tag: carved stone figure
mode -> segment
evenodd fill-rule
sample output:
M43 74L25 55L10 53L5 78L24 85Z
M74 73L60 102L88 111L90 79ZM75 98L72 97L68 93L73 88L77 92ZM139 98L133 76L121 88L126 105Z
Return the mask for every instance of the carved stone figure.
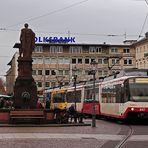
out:
M28 24L27 23L23 26L26 27L22 29L21 32L20 38L21 46L19 50L19 53L20 57L29 58L33 57L32 56L32 50L34 49L35 43L35 34L32 30L28 28Z
M37 98L37 87L35 82L32 76L32 50L34 49L35 43L35 33L30 29L28 29L28 24L24 24L25 28L24 27L21 31L20 40L21 44L20 45L19 52L20 56L18 58L18 76L16 79L14 89L14 107L17 109L34 109L36 108Z

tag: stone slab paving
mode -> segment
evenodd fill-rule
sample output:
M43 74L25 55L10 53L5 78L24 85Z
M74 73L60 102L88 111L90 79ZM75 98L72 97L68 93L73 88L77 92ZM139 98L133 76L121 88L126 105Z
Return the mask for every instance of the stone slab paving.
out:
M51 134L47 133L9 133L5 134L0 134L0 139L87 139L92 140L90 139L103 140L115 140L115 141L123 139L126 136L122 135L115 135L99 134L61 134L49 133Z
M124 138L127 133L128 129L126 125L116 124L117 123L108 122L101 120L97 120L97 125L94 129L90 126L64 127L34 127L36 126L30 127L0 127L0 148L62 148L94 148L106 148L110 148L114 147ZM145 146L147 143L148 139L148 135L138 135L138 133L136 133L132 136L131 136L127 144L127 148L133 144L137 146L136 143L139 142ZM86 120L87 123L91 123L91 120Z
M2 133L4 134L0 134L0 139L84 139L89 140L93 139L100 140L108 140L117 141L121 140L126 136L124 135L115 135L111 134L113 135L105 134L64 134L48 133ZM148 141L148 135L134 135L130 137L128 141Z

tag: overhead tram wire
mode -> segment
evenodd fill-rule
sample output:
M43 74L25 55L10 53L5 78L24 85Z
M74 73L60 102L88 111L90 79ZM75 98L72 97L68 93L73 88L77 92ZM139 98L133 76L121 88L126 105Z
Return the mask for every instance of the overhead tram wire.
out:
M147 12L144 22L142 26L142 28L138 37L138 40L140 38L142 34L147 20L148 16L148 12Z
M81 4L86 2L90 0L84 0L79 2L78 2L62 8L52 11L48 13L46 13L42 15L34 17L27 19L24 21L14 24L10 25L5 28L0 28L0 30L7 31L21 31L19 30L11 29L7 29L15 26L16 26L23 23L27 21L33 21L39 19L43 17L47 17L46 16L54 14L65 10ZM114 37L121 36L125 36L125 34L121 35L107 34L94 34L78 33L72 33L70 34L77 35L86 35L90 36L88 35L95 36L103 36ZM142 37L141 35L143 31L148 15L148 12L145 19L145 20L140 33L139 38ZM63 33L55 32L57 33L53 32L49 32L55 34L66 34L68 33ZM138 36L136 35L126 35L129 36ZM148 1L146 0L145 1L148 6ZM40 31L35 31L38 32L42 32ZM46 33L48 32L43 32Z
M115 37L121 37L126 35L124 34L102 34L90 33L86 33L74 32L70 32L71 35L86 36L100 36ZM67 34L67 32L55 32L45 31L41 31L35 30L36 33L42 33L57 34L62 34L60 35L64 34ZM21 31L17 29L10 29L0 28L0 31ZM130 37L134 36L133 37L138 35L134 34L136 35L132 34L134 35L130 34L128 35L127 33L126 36L132 36Z
M141 34L142 35L144 29L148 16L148 12L147 12L144 22L141 29L140 33L138 37L138 40L141 36L142 38ZM145 1L148 7L148 1L146 0Z
M45 17L53 14L58 13L65 10L76 6L86 2L90 0L84 0L76 3L74 3L68 6L55 10L52 11L39 16L33 17L25 20L21 22L18 22L18 23L7 26L6 28L10 28L18 25L23 23L32 21Z

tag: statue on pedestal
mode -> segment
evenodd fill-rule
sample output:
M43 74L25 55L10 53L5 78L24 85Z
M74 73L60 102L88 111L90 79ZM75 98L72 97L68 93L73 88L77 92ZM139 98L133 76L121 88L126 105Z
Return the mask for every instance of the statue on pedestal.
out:
M22 57L27 58L31 58L32 56L32 50L34 49L35 45L35 34L32 30L28 28L28 24L26 24L28 23L24 24L25 29L24 27L21 31L20 39L21 45L21 46L19 50L19 56Z
M20 41L19 56L17 62L18 60L18 76L16 79L14 89L14 105L16 109L32 109L36 108L37 98L37 87L35 82L32 76L32 52L35 46L35 34L32 30L28 28L28 24L24 24L25 28L24 28L21 30Z

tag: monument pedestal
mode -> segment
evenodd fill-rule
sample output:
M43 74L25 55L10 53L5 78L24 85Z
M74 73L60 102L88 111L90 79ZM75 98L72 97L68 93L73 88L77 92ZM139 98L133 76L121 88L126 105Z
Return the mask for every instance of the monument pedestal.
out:
M37 100L37 89L36 84L32 76L32 59L29 58L29 59L21 57L19 57L18 60L18 77L16 79L14 89L14 105L15 109L34 109L36 108Z

